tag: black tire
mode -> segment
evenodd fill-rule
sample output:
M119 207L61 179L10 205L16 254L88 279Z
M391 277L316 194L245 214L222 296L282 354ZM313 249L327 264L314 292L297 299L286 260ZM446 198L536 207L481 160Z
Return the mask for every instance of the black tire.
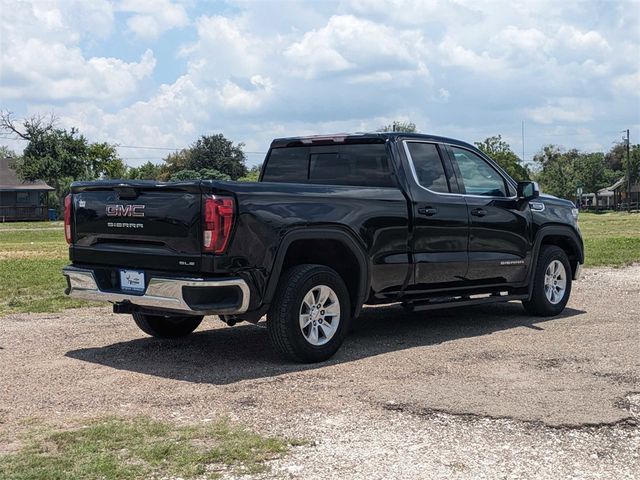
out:
M344 282L337 272L323 265L304 264L293 267L284 273L279 282L276 296L267 315L267 330L273 346L281 355L290 360L306 363L320 362L328 359L335 354L341 345L348 331L351 318L350 300L347 288ZM301 310L305 296L316 286L328 286L336 296L339 303L340 316L334 334L328 339L319 339L327 342L322 345L314 345L306 338L300 323ZM315 332L323 332L321 321Z
M531 299L527 301L522 302L525 309L529 314L540 316L552 316L560 314L564 309L569 299L572 285L572 272L568 258L565 252L559 247L552 245L542 245L533 279L533 287ZM564 268L565 287L561 298L554 303L547 296L545 289L545 278L547 270L551 263L559 260Z
M154 315L136 312L133 316L134 321L141 330L150 335L157 338L170 339L183 337L190 334L199 326L203 319L203 316L195 316L185 315L181 316L173 315Z

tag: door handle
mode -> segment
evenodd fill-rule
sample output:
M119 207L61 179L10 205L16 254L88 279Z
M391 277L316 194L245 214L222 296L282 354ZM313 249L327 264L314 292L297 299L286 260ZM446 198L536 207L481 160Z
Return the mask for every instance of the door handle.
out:
M432 216L436 214L437 213L437 209L432 207L424 207L418 209L418 213L422 215L428 216Z
M483 217L489 213L485 210L481 208L477 208L470 211L471 215L479 217Z

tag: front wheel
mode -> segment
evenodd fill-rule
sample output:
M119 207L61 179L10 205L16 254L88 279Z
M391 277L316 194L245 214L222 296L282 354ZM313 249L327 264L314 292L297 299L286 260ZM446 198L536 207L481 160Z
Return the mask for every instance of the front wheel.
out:
M267 317L267 329L274 348L287 358L296 361L308 363L324 361L332 356L340 347L348 330L350 315L350 304L348 291L340 275L332 269L321 265L303 264L292 268L285 273L279 283L278 292Z
M533 280L534 284L531 299L522 303L528 313L539 316L552 316L560 314L564 309L569 299L572 285L572 272L567 255L561 248L551 245L543 245L541 249Z
M133 316L134 321L141 330L154 337L168 339L183 337L193 332L199 326L203 319L203 316L196 316L184 315L180 316L174 315L155 315L137 312Z

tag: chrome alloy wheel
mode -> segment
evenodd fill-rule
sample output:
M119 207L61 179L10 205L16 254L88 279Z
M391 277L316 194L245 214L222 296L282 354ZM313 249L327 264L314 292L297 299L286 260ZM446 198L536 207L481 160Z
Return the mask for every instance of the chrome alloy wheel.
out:
M551 304L558 304L563 298L566 292L567 278L566 270L562 262L558 260L553 260L548 266L545 273L544 286L545 295Z
M321 346L329 342L336 332L340 321L340 304L337 295L332 288L325 285L317 285L307 292L303 299L299 315L299 325L305 339L312 345L317 346Z

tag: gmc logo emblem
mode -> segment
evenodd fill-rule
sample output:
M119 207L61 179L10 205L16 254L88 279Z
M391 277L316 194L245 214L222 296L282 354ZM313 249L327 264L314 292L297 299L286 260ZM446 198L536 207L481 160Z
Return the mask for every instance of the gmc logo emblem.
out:
M106 205L106 215L110 217L144 217L144 211L145 205L131 205L114 204L110 205Z

